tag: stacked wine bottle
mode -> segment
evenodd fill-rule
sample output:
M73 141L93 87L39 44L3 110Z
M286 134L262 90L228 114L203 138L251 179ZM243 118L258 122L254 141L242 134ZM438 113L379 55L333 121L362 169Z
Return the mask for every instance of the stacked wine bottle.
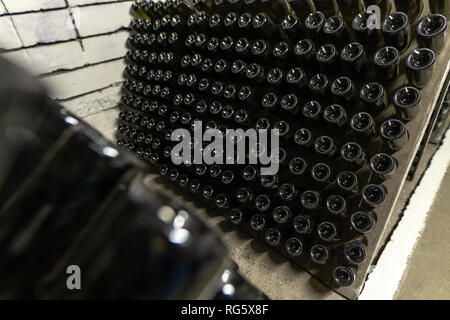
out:
M315 6L309 1L266 1L262 0L194 1L192 8L180 0L162 2L138 1L132 6L137 18L132 22L128 45L126 76L117 133L118 144L148 161L168 180L222 214L234 225L240 225L254 236L301 265L313 264L316 269L329 270L329 285L341 287L351 286L371 244L366 237L377 223L376 207L382 206L389 193L383 182L394 176L400 163L396 156L408 142L407 124L421 111L421 90L433 77L435 62L445 43L443 39L448 21L443 14L430 14L416 23L423 10L422 1L411 1L418 5L405 8L407 12L393 12L389 1L315 1ZM217 128L225 135L228 129L278 130L281 145L278 150L279 170L276 175L260 175L262 165L234 164L174 164L171 159L172 149L177 142L170 140L175 129L183 128L194 131L194 121L202 121L204 130ZM374 13L365 10L372 2L380 6L383 19L379 28L372 25Z

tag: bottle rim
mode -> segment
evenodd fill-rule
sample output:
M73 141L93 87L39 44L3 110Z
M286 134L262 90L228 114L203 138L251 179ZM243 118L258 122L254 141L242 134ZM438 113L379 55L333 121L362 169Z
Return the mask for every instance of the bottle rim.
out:
M276 246L280 243L281 239L281 234L279 230L274 228L268 228L265 233L264 238L266 242L267 243L272 246Z
M369 17L373 15L375 13L366 12L368 11L364 11L356 15L352 21L352 28L356 31L360 32L364 31L369 30L367 22Z
M227 215L227 220L231 222L233 224L239 224L241 223L243 218L243 214L241 210L237 208L234 208L230 210ZM234 215L237 215L238 217L238 219L236 219L232 216Z
M447 25L448 23L447 19L444 15L440 14L430 14L422 19L417 26L417 35L421 37L428 38L430 38L442 33L447 29ZM428 33L427 30L427 23L430 24L432 19L439 19L438 24L439 22L438 28L433 31L434 32Z
M406 63L407 67L408 68L414 70L422 70L428 68L434 64L436 59L436 55L433 50L432 50L428 48L418 48L420 49L416 49L408 55ZM415 60L418 59L420 60Z
M299 24L300 21L296 15L292 13L290 13L284 18L281 24L283 30L286 30L294 28L295 26Z
M301 128L296 131L294 137L296 145L297 144L302 146L309 144L312 138L312 135L310 131L306 128ZM308 136L308 139L305 141L298 139L299 132L301 133L299 134L304 134L306 132Z
M320 28L320 26L324 24L325 20L325 15L320 11L316 11L311 13L306 17L305 22L305 27L310 30L314 30L315 29Z
M367 254L365 249L361 243L357 241L350 241L344 245L343 253L347 261L353 264L357 265L362 263L366 260L366 256ZM361 256L356 259L356 260L352 257L353 253L352 251L357 248Z
M315 47L315 44L309 39L300 39L296 44L294 48L294 53L299 56L305 56L311 52L313 52ZM307 44L307 46L304 45Z
M304 116L308 118L315 118L319 116L321 112L322 108L320 103L318 101L312 100L313 101L308 101L304 106L302 112L303 116ZM315 111L316 112L311 113L311 108L309 107L313 107Z
M289 48L288 44L284 41L277 43L273 49L272 54L276 57L280 57L288 53L289 49Z
M274 108L276 105L278 101L278 98L275 93L271 92L264 94L261 104L262 102L262 106L266 108Z
M303 252L303 244L300 239L299 239L295 237L291 237L286 241L285 246L286 251L292 256L300 256ZM290 249L290 243L294 243L292 242L296 242L297 248L294 252Z
M385 174L389 173L393 171L395 167L395 160L389 155L385 153L379 153L375 155L370 159L370 168L374 173L381 174ZM377 166L376 164L377 160L388 161L388 167L385 169L380 171L380 170L376 168Z
M326 221L319 224L317 230L318 235L321 240L328 242L332 241L336 236L337 235L337 231L336 227L333 223ZM326 237L323 233L323 228L327 228L326 232L330 232L331 233L327 236Z
M266 223L266 218L264 214L254 214L250 219L250 226L253 230L257 231L261 231L264 227Z
M213 13L209 18L209 22L208 20L209 27L214 28L212 27L219 26L221 22L221 16L217 13Z
M345 77L340 77L334 80L331 86L331 92L336 95L344 95L350 92L353 86L353 83L351 79L347 77L343 76ZM342 83L346 84L346 86L344 90L340 90L338 86Z
M338 54L337 50L335 46L331 44L324 44L326 45L322 45L316 53L316 58L319 62L323 62L324 63L332 61L337 55Z
M350 191L354 189L358 186L359 183L357 175L354 172L350 171L343 171L341 172L340 172L336 178L336 179L338 186L347 191ZM347 177L351 177L351 184L349 185L344 184L344 183L342 180L342 179L345 174Z
M362 87L360 91L360 98L364 101L368 103L374 103L376 102L385 95L385 90L383 86L379 83L375 82L371 82L364 85ZM367 95L363 95L367 91L365 90L369 91ZM371 94L376 93L376 96Z
M344 22L343 18L339 15L335 15L330 17L325 21L323 29L326 34L332 34L343 28L344 24Z
M260 211L265 211L269 209L270 205L271 202L269 197L266 195L258 195L255 199L255 204L261 200L265 201L264 202L263 205L256 205L256 208Z
M385 200L387 195L386 192L385 188L379 185L375 184L368 184L363 188L361 192L363 200L369 205L374 206L378 206L382 204ZM370 189L376 190L379 194L379 198L374 200L371 200L367 195L367 191Z
M408 15L402 12L398 11L399 12L394 12L388 15L388 16L382 23L382 31L385 33L397 33L409 25L409 19ZM398 19L398 20L401 24L395 28L389 28L389 23L392 22L397 22L397 20L393 21L395 20L393 19Z
M305 208L308 209L312 209L316 208L319 204L320 200L320 194L316 191L307 190L302 193L300 197L301 200L300 201ZM312 200L314 201L310 204L309 201ZM306 199L307 196L310 199Z
M324 74L317 74L313 76L312 76L309 82L309 87L312 89L316 89L320 90L325 88L328 86L329 82L328 77Z
M283 77L283 73L281 69L278 68L274 68L270 70L267 75L267 81L272 84L279 82Z
M357 132L364 132L370 128L374 125L374 121L372 116L369 113L365 112L361 112L356 114L351 118L350 124L353 130L354 130ZM354 125L355 119L356 116L362 116L366 118L363 120L367 120L367 124L362 128L359 128Z
M307 165L305 159L304 159L300 157L294 157L296 158L292 158L289 162L289 168L292 173L296 175L301 175L305 173ZM296 164L299 165L301 165L300 170L294 170L296 166ZM296 162L298 163L295 163Z
M296 68L292 68L287 72L286 77L286 81L291 84L295 84L299 82L303 79L305 78L305 74L303 70L301 68L297 67Z
M405 124L401 121L397 119L389 119L382 123L380 127L380 135L385 138L390 140L394 140L399 138L403 136L406 132L406 128ZM392 124L392 122L399 125L400 131L396 132L394 135L386 133L386 126Z
M330 153L333 149L335 145L333 139L328 136L321 136L317 138L316 139L314 143L314 150L320 154L326 154ZM325 142L327 144L327 148L326 149L318 148L318 146L321 142Z
M244 28L251 24L252 22L252 17L250 13L246 12L241 15L238 20L238 27L243 28Z
M373 228L375 223L373 218L369 213L361 211L357 212L356 212L351 215L350 220L352 228L359 232L364 234L370 232ZM357 219L362 217L366 220L367 224L366 228L361 228L358 224L358 223Z
M331 170L329 166L327 164L323 163L317 163L312 167L311 172L312 176L317 180L321 182L324 182L328 180L331 176ZM317 177L317 175L315 173L318 169L326 169L326 173L323 178Z
M303 215L297 215L293 220L292 224L296 232L300 234L305 234L309 233L312 228L312 223L311 219L307 216ZM304 228L299 230L298 226L299 222L299 219L306 226L302 227Z
M362 56L364 52L364 48L363 45L358 42L351 42L345 46L341 52L341 59L345 61L352 62L356 61L358 59ZM358 49L354 54L350 55L349 54L347 51L349 49L353 49L351 48L355 47Z
M286 110L292 110L296 107L298 103L298 99L296 95L294 94L286 94L282 99L280 103L281 107Z
M348 287L352 285L355 279L355 277L354 273L349 267L345 266L337 266L333 271L333 278L336 284L341 287ZM347 279L343 279L343 276L347 277L345 278Z
M396 63L399 59L400 55L398 49L394 47L390 46L386 46L377 51L375 55L374 60L375 64L379 66L388 66ZM382 60L380 56L385 52L392 55L393 59L392 58L386 61L387 60Z
M404 86L395 92L394 97L394 102L395 106L403 109L407 109L411 108L415 106L419 103L421 99L421 95L420 90L414 87L410 86ZM408 100L411 102L405 104L401 101L403 93L404 94L408 95L412 92L413 94L413 99Z
M259 13L253 17L253 19L252 24L255 29L261 28L268 20L268 18L266 14L262 12Z
M277 206L272 212L272 216L275 222L279 224L283 224L287 222L289 218L289 214L292 213L292 212L289 207L285 206ZM284 213L284 217L280 219L280 218L277 213L280 211L281 209Z
M329 251L327 247L321 244L316 244L312 246L310 250L310 257L313 262L317 264L325 264L328 260L330 255ZM316 254L314 254L314 250L315 252L319 247L320 249L324 255L321 261L316 258Z
M331 213L337 215L341 214L345 212L347 206L346 201L342 196L338 195L332 195L327 198L326 203L327 210ZM331 198L338 199L342 203L341 207L337 210L332 207L330 201L331 203Z

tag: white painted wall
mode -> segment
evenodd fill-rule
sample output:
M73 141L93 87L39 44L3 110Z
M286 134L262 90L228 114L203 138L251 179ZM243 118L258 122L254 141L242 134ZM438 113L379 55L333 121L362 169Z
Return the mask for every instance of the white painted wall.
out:
M134 0L0 0L0 49L3 56L29 70L49 86L49 94L79 116L85 118L115 107L120 97L120 85L123 80L123 72L125 65L123 59L127 50L125 45L128 35L126 29L131 21L130 6ZM101 119L100 115L91 119Z

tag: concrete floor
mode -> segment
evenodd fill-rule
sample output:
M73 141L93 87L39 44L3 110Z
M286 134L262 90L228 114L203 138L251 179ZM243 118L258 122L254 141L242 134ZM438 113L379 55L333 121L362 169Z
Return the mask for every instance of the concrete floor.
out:
M438 194L428 215L425 227L421 237L418 241L415 249L410 257L406 271L401 281L396 297L396 299L450 299L450 192L450 171L448 171L443 180Z

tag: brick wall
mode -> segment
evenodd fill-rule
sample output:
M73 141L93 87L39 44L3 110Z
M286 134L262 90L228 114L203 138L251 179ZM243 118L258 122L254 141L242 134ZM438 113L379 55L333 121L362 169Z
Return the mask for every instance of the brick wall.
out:
M95 126L112 139L112 128L117 111L116 107L119 97L120 85L123 80L124 60L126 49L127 28L132 18L129 10L133 0L0 0L0 29L2 33L0 40L0 51L3 56L25 67L48 85L50 96L59 101L69 109Z

